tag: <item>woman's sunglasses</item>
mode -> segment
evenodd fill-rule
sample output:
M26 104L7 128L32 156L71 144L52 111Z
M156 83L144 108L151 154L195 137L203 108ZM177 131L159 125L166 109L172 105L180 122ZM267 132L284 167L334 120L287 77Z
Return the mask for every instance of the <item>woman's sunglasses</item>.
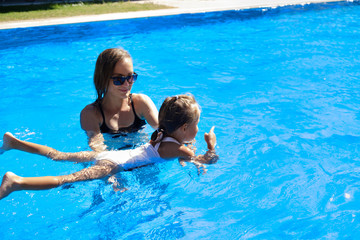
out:
M126 81L130 84L134 83L137 79L138 74L136 74L135 71L132 75L128 76L115 76L110 78L113 80L113 84L117 86L124 84L125 80Z

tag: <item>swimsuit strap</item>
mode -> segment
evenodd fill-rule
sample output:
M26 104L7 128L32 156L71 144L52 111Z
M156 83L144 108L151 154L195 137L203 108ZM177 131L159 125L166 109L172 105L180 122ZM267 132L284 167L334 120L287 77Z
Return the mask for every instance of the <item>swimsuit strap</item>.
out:
M132 110L135 116L136 119L137 115L135 111L134 105L132 97L132 92L129 96L132 108Z
M98 106L102 116L103 120L103 125L105 122L105 116L103 111L102 106L100 102L98 102Z
M175 143L179 145L181 145L175 138L171 137L164 137L160 142L156 143L156 145L154 147L157 152L158 150L158 149L161 143L164 142L171 142Z
M103 122L100 127L100 131L103 133L106 133L111 131L106 124L105 120L105 116L102 108L101 101L96 101L98 107L102 116L103 120Z
M132 94L129 95L132 108L132 110L134 114L134 121L132 125L128 127L127 127L131 132L136 131L137 131L143 128L144 125L146 125L146 121L145 120L140 118L136 113L133 100L132 98Z

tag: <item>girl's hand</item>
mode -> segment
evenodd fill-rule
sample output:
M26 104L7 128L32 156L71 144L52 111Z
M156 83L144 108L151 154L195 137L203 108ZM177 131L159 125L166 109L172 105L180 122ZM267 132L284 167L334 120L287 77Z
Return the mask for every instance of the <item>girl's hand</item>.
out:
M209 133L205 133L204 137L207 144L207 146L209 150L213 150L215 149L216 141L216 136L214 132L214 130L215 126L214 126L210 129Z

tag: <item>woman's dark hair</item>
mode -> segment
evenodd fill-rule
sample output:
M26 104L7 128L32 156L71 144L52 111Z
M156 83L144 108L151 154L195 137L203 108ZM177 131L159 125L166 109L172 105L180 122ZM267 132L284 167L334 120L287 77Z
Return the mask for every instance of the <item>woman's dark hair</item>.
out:
M163 132L164 136L171 134L184 124L187 123L191 123L196 120L200 116L198 111L199 107L195 99L192 95L177 95L179 96L167 97L164 101L159 111L159 128L152 135L150 140L155 141L159 132Z
M130 54L125 50L118 48L110 48L112 49L107 49L105 50L98 56L95 68L94 75L94 82L95 88L97 92L97 101L101 100L104 96L106 94L110 79L110 78L113 73L113 71L117 62L122 61L127 58L131 58Z

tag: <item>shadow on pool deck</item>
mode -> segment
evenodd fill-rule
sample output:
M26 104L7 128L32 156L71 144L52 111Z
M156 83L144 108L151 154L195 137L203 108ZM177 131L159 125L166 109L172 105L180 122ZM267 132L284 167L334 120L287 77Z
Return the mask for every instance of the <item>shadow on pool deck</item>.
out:
M55 4L70 3L91 2L97 3L102 2L101 0L0 0L0 6L19 6L38 5ZM119 2L122 0L106 0L106 2ZM125 0L128 1L141 1L139 0Z

